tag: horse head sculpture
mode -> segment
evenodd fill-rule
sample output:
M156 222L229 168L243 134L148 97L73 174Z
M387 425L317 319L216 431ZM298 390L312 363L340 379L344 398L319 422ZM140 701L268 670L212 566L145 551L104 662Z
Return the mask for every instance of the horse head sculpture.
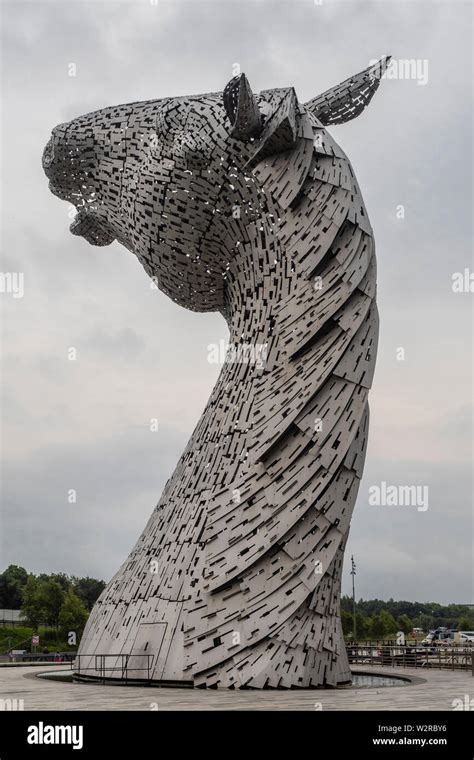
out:
M364 463L368 426L368 394L374 371L378 332L375 253L372 231L352 167L325 127L355 119L370 101L389 62L389 57L302 105L291 87L253 93L244 74L232 78L222 93L157 100L105 108L56 127L44 151L43 164L52 192L78 208L70 230L96 246L117 241L133 252L160 289L188 310L221 312L229 325L231 348L206 408L135 548L98 599L84 631L76 667L77 676L123 678L125 660L129 679L221 687L304 687L334 685L351 680L340 623L340 583L344 549Z

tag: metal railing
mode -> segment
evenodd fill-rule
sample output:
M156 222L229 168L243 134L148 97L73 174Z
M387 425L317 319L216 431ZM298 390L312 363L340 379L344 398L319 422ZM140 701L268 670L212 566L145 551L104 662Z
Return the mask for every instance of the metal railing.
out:
M75 659L71 664L71 668L77 676L82 675L101 679L104 683L108 677L116 679L115 673L120 673L120 679L127 683L129 676L133 681L133 673L139 672L141 673L146 672L146 679L141 675L140 680L151 681L153 658L153 654L99 654L89 655L77 655ZM146 657L145 664L134 667L131 666L130 661ZM108 664L112 660L116 662ZM83 664L86 660L89 664Z
M386 667L419 668L433 668L471 671L474 676L474 648L470 646L441 646L433 647L389 645L358 645L348 645L346 649L350 664L376 665Z
M74 660L76 656L76 651L70 652L40 653L28 653L15 654L9 653L4 655L0 655L0 662L7 663L48 663L55 662L53 663L69 662Z
M383 639L363 639L359 638L356 640L347 636L345 640L347 646L369 647L372 646L378 647L389 646L424 647L447 647L455 648L460 647L467 648L471 647L474 651L474 642L468 641L464 641L456 642L452 640L437 640L428 644L424 644L421 639L417 639L405 637L404 644L395 638L391 639L387 638Z
M47 653L27 654L21 655L21 662L73 662L76 656L76 652L57 652L55 653Z

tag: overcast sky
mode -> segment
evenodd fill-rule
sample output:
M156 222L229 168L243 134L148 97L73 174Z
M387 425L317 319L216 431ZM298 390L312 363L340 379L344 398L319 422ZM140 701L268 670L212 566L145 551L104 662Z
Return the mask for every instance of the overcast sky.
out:
M3 16L2 217L1 272L24 272L24 298L2 292L2 528L0 570L12 562L35 572L62 572L110 579L139 536L201 413L220 369L208 361L208 344L227 339L227 328L221 315L189 313L152 288L138 260L116 243L102 250L69 233L68 205L50 194L40 161L52 127L88 111L125 102L223 90L238 62L255 90L293 85L302 103L365 67L383 54L428 62L428 83L402 78L383 81L369 108L357 120L331 130L352 161L374 229L378 256L378 298L381 326L377 368L371 398L371 426L365 472L354 514L344 570L344 592L350 592L350 554L357 562L357 596L446 602L472 602L472 306L473 294L452 292L452 273L471 267L472 154L471 3L447 2L301 0L278 2L165 2L46 2L1 2ZM383 482L396 485L426 485L429 489L429 508L370 506L369 487ZM77 504L68 503L68 489L77 489ZM159 419L159 432L150 432L150 418ZM70 346L77 348L77 361L67 360ZM76 77L67 76L69 63L76 63ZM397 348L405 348L405 361L397 360ZM396 218L399 205L404 207L405 219Z

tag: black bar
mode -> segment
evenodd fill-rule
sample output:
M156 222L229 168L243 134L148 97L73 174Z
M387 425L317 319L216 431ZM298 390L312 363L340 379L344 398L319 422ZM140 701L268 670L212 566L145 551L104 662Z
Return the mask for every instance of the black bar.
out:
M162 757L163 753L181 756L187 752L201 752L207 756L227 756L229 748L243 760L249 757L249 741L252 740L252 758L266 760L274 748L276 757L281 756L284 744L290 741L290 758L315 758L330 752L330 757L352 757L354 752L360 752L363 757L403 757L473 759L474 750L472 713L451 711L423 712L348 712L316 710L303 712L275 711L169 711L151 710L146 712L122 711L94 712L59 711L0 712L0 760L15 760L23 756L75 758L103 756L118 758L134 758L147 751ZM32 744L27 741L62 737L54 732L59 725L64 727L63 735L79 747L75 751L72 744ZM221 734L225 744L218 742Z

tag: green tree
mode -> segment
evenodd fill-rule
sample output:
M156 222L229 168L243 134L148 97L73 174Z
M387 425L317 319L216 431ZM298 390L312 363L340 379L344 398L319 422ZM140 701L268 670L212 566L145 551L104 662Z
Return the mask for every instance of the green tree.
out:
M397 622L398 630L402 631L406 635L410 634L414 628L413 623L409 617L405 613L399 617Z
M426 614L422 613L415 619L414 623L416 627L420 627L424 631L428 631L433 629L439 625L444 625L444 622L439 622L439 621L435 623L435 618L431 615Z
M39 594L42 601L43 613L43 621L47 626L58 627L59 615L64 597L66 593L57 580L48 580L40 582L39 587Z
M369 619L365 616L359 612L356 612L356 627L357 639L360 640L367 639L369 635Z
M353 631L353 615L349 612L343 609L341 611L341 620L344 637L350 635Z
M56 581L64 592L68 591L71 586L71 580L66 574L62 573L54 573L49 576L49 580Z
M386 626L386 622L381 613L374 615L370 618L369 629L369 635L374 639L382 639L388 632Z
M458 622L457 626L458 630L463 631L467 631L474 630L474 622L468 618L466 617L461 617Z
M82 601L74 592L71 588L65 594L59 614L59 625L62 635L67 636L71 631L76 634L77 641L79 641L88 618L89 613Z
M44 616L43 601L40 590L41 584L34 575L29 575L22 594L22 600L21 609L25 618L34 631L37 631L39 626L43 621Z
M10 565L6 569L0 576L0 608L5 609L12 609L17 610L21 608L22 600L22 593L28 579L28 572L22 567L14 565Z
M88 577L83 578L73 578L73 588L75 593L82 601L88 610L92 610L92 608L105 587L104 581Z
M382 610L379 615L380 618L383 622L385 629L386 634L390 634L398 632L398 626L396 621L392 614L391 614L385 610Z
M474 611L466 605L452 604L444 605L434 602L420 602L396 601L392 599L385 601L379 599L365 600L361 598L356 602L356 613L360 613L367 619L379 614L383 610L391 614L397 621L403 615L409 617L414 627L419 627L426 631L439 626L459 627L459 622L462 617L465 623L469 621L469 630L474 630ZM341 599L341 608L351 613L353 612L352 597L345 595Z
M36 630L40 624L57 627L59 615L65 593L58 582L54 580L43 580L32 575L29 575L23 594L22 611L31 626Z

